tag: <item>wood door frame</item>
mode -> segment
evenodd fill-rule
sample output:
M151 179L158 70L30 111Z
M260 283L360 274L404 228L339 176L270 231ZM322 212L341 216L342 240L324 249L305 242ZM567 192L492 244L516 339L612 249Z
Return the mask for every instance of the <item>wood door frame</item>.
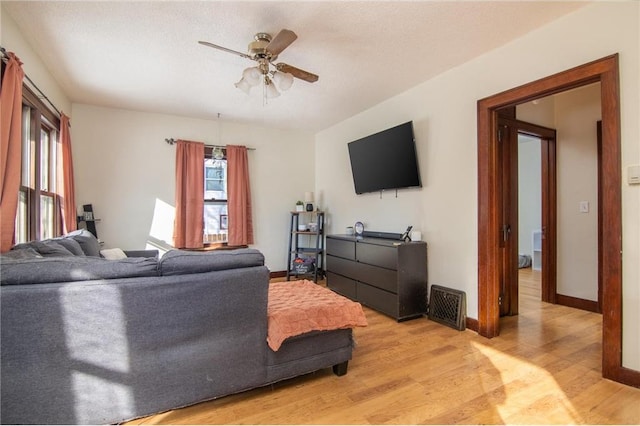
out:
M597 82L601 83L602 129L603 205L602 213L603 227L602 253L603 299L603 337L602 374L606 378L640 387L640 372L622 367L622 280L621 157L619 59L617 53L603 58L497 94L478 101L478 321L478 333L489 338L499 335L499 310L498 301L500 286L498 278L501 262L499 250L500 225L498 221L497 148L496 134L498 110Z
M555 297L556 293L556 274L557 268L556 261L557 239L557 201L556 197L557 191L556 168L556 130L539 125L512 118L511 119L500 117L506 124L512 128L516 135L522 134L540 139L541 161L540 165L541 179L541 220L542 242L541 300L550 303L556 303ZM517 315L519 299L518 294L519 285L516 278L511 284L510 294L511 298L511 305L516 307L511 310L510 315Z
M501 207L498 211L500 224L508 229L502 229L502 236L499 240L499 247L504 255L502 259L501 283L499 308L501 316L510 316L518 314L518 244L519 239L518 182L518 146L516 124L516 119L505 116L499 110L498 115L498 169L502 169L498 188ZM513 112L515 116L515 107Z

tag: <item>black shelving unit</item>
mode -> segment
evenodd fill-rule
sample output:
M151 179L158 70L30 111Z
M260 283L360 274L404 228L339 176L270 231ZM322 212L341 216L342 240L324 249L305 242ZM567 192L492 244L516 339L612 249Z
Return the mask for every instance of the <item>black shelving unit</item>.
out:
M77 225L79 229L83 221L85 224L84 228L90 232L97 238L98 238L96 226L96 222L100 222L100 219L95 218L92 206L92 204L83 205L83 209L84 213L82 216L77 216Z
M296 279L305 278L313 278L314 283L324 277L323 261L324 241L324 212L320 211L302 212L295 211L291 212L287 269L287 282L293 277ZM309 223L316 223L316 229L311 231L308 227L304 230L300 230L299 225L306 225ZM296 263L296 259L306 259L314 261L309 269L309 263L300 265Z

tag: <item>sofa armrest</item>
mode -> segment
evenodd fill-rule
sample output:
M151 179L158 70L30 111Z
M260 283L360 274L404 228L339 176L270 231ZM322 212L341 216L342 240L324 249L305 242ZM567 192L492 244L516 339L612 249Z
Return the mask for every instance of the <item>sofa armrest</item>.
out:
M147 250L123 250L127 257L138 257L155 258L157 259L159 255L159 250L155 249L149 249Z

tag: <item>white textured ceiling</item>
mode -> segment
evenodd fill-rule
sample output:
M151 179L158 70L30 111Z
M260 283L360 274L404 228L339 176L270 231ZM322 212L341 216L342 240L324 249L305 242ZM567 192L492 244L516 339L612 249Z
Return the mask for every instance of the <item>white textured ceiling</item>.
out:
M223 119L280 128L293 128L317 131L330 126L449 69L510 41L585 4L581 1L413 1L409 2L241 1L109 1L105 2L73 1L8 1L2 6L17 23L23 34L46 64L72 102L209 119L214 119L219 112ZM321 76L316 84L295 80L293 87L264 106L258 89L249 96L234 87L244 68L255 65L253 61L197 44L202 39L243 53L256 32L265 32L275 35L282 27L297 32L298 38L277 59Z

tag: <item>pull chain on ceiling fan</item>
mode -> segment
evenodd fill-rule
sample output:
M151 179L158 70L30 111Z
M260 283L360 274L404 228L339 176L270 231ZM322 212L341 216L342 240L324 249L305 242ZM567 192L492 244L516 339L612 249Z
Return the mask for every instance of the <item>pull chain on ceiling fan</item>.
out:
M243 71L242 78L234 85L249 95L251 88L263 83L263 99L279 97L280 93L276 87L283 91L287 90L292 86L294 77L308 82L316 82L319 76L282 62L274 63L280 53L298 38L292 30L283 29L273 39L268 33L258 33L254 36L254 40L248 46L248 53L243 53L204 41L199 41L200 44L240 56L257 62L257 66L247 68Z

